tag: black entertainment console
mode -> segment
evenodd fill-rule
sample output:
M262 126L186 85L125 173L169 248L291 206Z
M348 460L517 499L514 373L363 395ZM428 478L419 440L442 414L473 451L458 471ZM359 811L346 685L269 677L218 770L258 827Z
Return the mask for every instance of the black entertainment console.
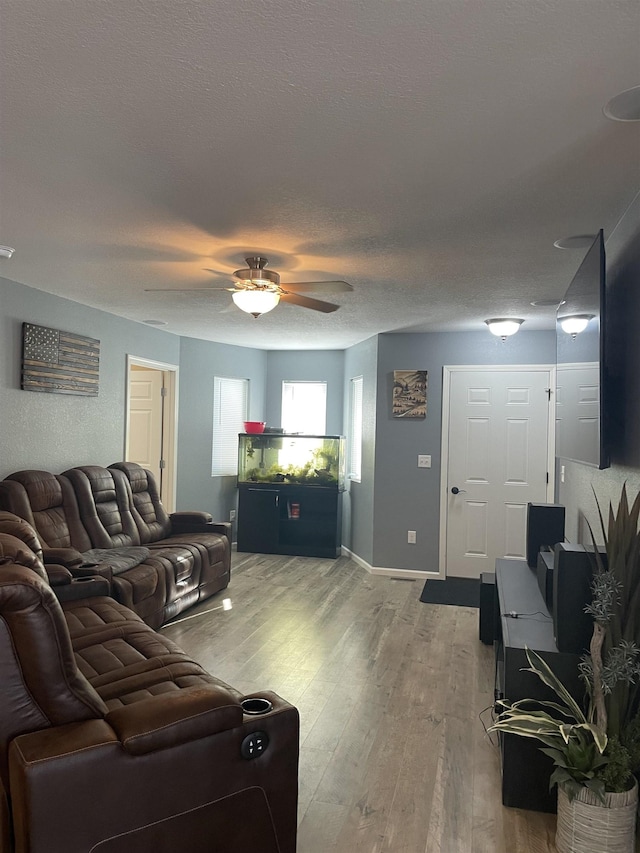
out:
M496 583L498 614L498 636L495 643L496 661L496 699L503 698L511 702L526 698L555 701L555 696L534 673L522 671L528 664L524 648L529 648L539 653L578 700L584 695L578 674L579 654L559 652L554 638L553 619L541 592L535 568L530 568L524 560L497 559L496 564ZM549 778L553 769L552 760L541 752L535 740L507 734L500 736L502 771L502 803L507 806L549 812L556 810L556 791L549 792Z

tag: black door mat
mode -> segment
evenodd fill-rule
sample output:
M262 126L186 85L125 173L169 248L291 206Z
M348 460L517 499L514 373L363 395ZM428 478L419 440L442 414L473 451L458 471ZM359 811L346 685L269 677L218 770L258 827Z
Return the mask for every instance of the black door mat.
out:
M480 601L480 579L451 577L444 580L427 580L420 597L420 602L429 603L473 607L478 608Z

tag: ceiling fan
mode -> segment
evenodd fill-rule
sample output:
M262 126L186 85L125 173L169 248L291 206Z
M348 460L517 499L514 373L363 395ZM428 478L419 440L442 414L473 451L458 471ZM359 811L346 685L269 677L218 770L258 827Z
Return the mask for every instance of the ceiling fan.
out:
M280 284L280 275L275 271L267 270L268 259L260 256L246 257L247 268L236 270L231 276L234 281L234 286L206 288L161 289L167 292L179 292L215 290L226 290L232 293L233 302L242 310L256 317L273 309L282 301L324 313L331 313L339 309L339 305L302 295L305 291L344 292L353 290L353 286L344 281L300 282ZM219 271L208 269L206 271L219 275Z

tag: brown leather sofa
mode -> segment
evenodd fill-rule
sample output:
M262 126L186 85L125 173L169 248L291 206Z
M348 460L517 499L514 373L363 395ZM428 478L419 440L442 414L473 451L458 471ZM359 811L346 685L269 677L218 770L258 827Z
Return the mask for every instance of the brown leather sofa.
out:
M236 690L209 674L172 642L143 622L135 613L112 598L101 596L60 601L53 593L43 564L27 543L38 538L18 517L0 514L0 665L2 692L0 703L0 853L242 853L294 853L296 844L297 773L299 728L298 711L271 691L247 699ZM261 699L270 705L262 715L250 714ZM82 587L84 581L71 579L65 585Z
M153 474L136 464L122 462L109 467L83 466L70 469L61 475L39 470L18 471L0 482L0 508L23 518L34 528L42 546L44 562L64 566L75 576L98 575L108 578L112 595L139 615L152 627L158 627L188 607L225 588L229 584L231 547L229 523L213 523L210 514L201 512L179 512L168 515L162 506Z

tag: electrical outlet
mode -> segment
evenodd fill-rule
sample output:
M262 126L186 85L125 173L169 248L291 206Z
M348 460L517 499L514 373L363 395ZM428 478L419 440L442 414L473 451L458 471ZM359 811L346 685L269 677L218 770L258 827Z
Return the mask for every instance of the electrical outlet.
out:
M229 513L229 518L230 522L231 522L235 521L236 517L236 510L231 509Z
M560 482L563 483L565 482L565 466L561 464L560 469Z
M418 468L431 468L431 455L421 454L418 457Z
M407 540L408 544L416 544L416 531L412 530L408 530L407 533Z

